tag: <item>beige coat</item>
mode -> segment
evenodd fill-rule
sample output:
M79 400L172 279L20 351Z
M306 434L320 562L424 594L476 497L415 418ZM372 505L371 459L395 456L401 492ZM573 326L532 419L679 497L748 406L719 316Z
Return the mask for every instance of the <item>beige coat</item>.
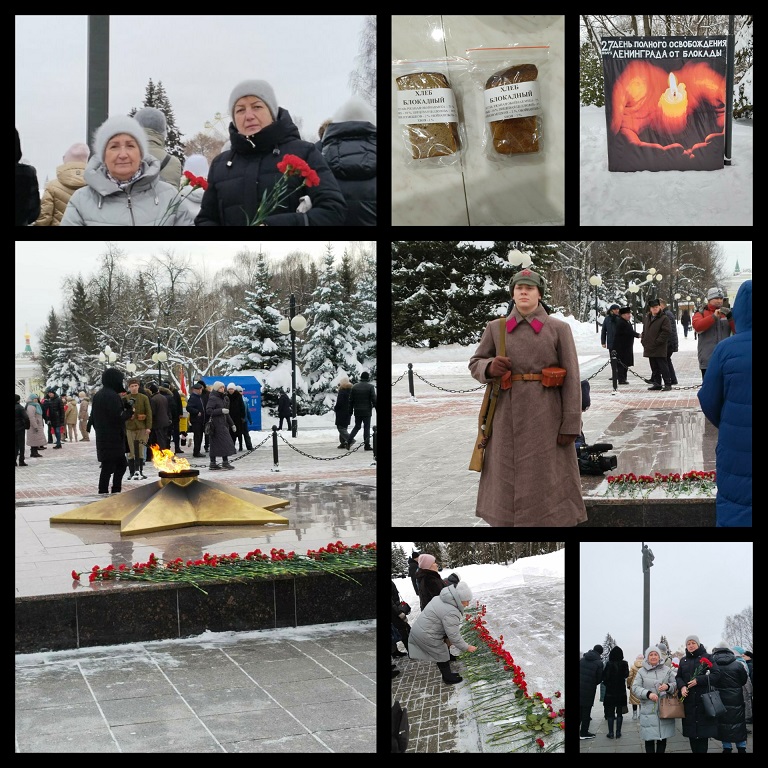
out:
M47 183L41 202L41 212L34 226L59 226L70 198L75 191L85 186L84 171L87 163L81 162L68 162L57 167L57 178Z
M640 701L632 691L632 687L636 674L643 664L643 659L641 658L635 660L634 664L630 668L627 680L627 687L630 692L630 703L635 706L640 706Z
M512 362L512 373L540 373L543 367L556 366L565 368L567 373L563 387L544 388L539 381L515 381L509 389L501 391L494 418L492 436L486 450L479 486L476 514L493 526L573 526L587 519L575 447L572 442L564 446L557 445L557 434L579 435L581 428L581 387L577 353L571 330L567 323L551 318L541 305L524 320L515 307L510 316L518 323L511 332L506 332L506 355ZM499 338L499 322L497 318L488 324L469 365L472 376L483 384L490 380L485 375L487 365L497 353ZM541 324L538 334L530 324L534 320Z

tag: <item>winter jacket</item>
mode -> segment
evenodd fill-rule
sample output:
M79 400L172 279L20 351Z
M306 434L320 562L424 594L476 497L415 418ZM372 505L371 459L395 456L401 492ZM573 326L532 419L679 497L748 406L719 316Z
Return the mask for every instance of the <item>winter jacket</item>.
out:
M752 280L740 285L733 311L737 329L735 335L717 344L707 366L703 382L697 394L704 415L719 430L716 452L717 489L716 506L717 527L743 527L752 525Z
M667 307L659 313L665 315L670 320L670 335L667 344L667 349L668 355L678 351L679 346L676 317L672 310Z
M96 440L97 458L99 462L112 462L125 458L126 436L125 421L131 417L131 410L126 407L121 395L123 380L122 374L116 369L108 367L102 375L103 386L93 397L90 420L96 432Z
M20 162L22 154L18 129L16 129L15 162L16 168L15 177L16 217L15 226L27 226L34 223L40 212L40 199L38 182L35 167Z
M641 335L641 343L644 349L643 356L647 358L667 358L667 344L670 337L670 322L668 317L660 311L655 317L650 311L646 314L643 324L643 331Z
M631 689L636 675L638 671L643 665L643 659L636 659L632 666L629 667L629 674L627 680L627 687L630 692L630 703L634 706L639 706L640 701Z
M447 637L451 644L462 652L467 651L469 646L459 633L465 610L454 585L443 588L438 597L430 602L412 624L408 642L409 655L411 659L441 662L448 662L450 658L449 647L442 638Z
M292 405L291 400L286 393L281 393L278 402L278 417L292 418Z
M721 674L718 687L721 699L726 709L726 713L717 719L718 729L717 738L722 741L731 742L746 741L747 733L743 686L747 684L749 677L745 664L737 658L731 648L715 648L712 654L712 659L719 667Z
M376 407L376 393L374 385L368 381L361 381L352 386L350 393L349 407L350 413L367 414L371 414Z
M634 355L633 350L635 338L639 338L640 334L636 332L631 322L619 316L615 324L615 329L613 339L613 347L616 351L617 357L621 363L628 368L634 366ZM626 371L620 367L619 372L619 378L622 379L626 377Z
M344 222L344 226L376 226L376 128L371 122L352 120L346 122L332 123L327 127L322 139L322 154L337 181L348 206L346 217Z
M635 676L631 691L640 702L640 732L641 740L645 741L658 740L669 738L675 735L675 719L659 717L659 701L653 701L649 698L649 694L654 693L661 697L676 694L675 670L665 664L663 660L664 656L659 650L657 646L650 646L645 652L643 661ZM650 651L655 651L659 654L660 660L658 664L652 665L648 658ZM660 692L657 686L664 684L670 685L669 690Z
M205 419L205 407L203 403L201 395L194 392L192 392L189 397L187 404L187 410L189 414L190 422L190 426L203 426Z
M15 432L22 432L30 428L31 425L29 416L24 405L19 402L15 403Z
M602 325L601 336L601 344L605 344L607 349L610 350L614 349L614 343L617 321L621 319L619 315L614 315L609 311L604 320Z
M338 392L336 401L334 405L335 417L335 425L338 427L345 427L349 426L351 419L351 413L349 405L351 389L351 384L344 387L340 386Z
M605 686L604 707L606 716L612 715L617 707L621 707L627 704L627 697L626 680L629 674L628 662L623 658L623 653L620 647L616 646L610 650L608 661L603 669L602 682Z
M420 609L423 610L432 599L440 594L445 586L438 572L431 569L423 570L419 568L416 572L416 580L419 586L418 593L420 601Z
M229 413L222 413L222 409L229 409L229 398L216 391L211 391L206 407L206 413L212 423L212 432L210 436L210 449L209 453L212 463L216 457L227 457L236 453L235 443L233 437L234 433L231 428L234 423Z
M134 434L136 431L151 430L153 427L153 415L150 401L147 395L139 391L134 395L129 392L124 396L126 400L133 399L133 414L126 424L126 428L129 433L129 440L140 439ZM142 414L145 418L143 419L139 418Z
M246 416L246 407L242 395L239 391L235 390L232 393L228 392L230 415L234 424L239 427L245 424Z
M159 173L161 179L169 184L176 189L179 188L182 175L182 166L179 158L168 153L165 147L165 138L156 130L143 126L148 140L148 149L150 154L157 159L159 164L162 165L164 160L168 158L166 163Z
M106 175L107 169L102 159L95 155L88 161L84 175L87 186L76 191L71 197L61 222L61 226L159 226L161 221L163 226L192 226L194 222L194 212L186 201L177 197L177 189L159 178L160 162L149 154L142 159L142 176L122 189ZM164 215L172 202L179 201L179 206L172 214Z
M690 738L717 738L717 720L707 715L700 695L708 691L707 677L709 677L711 688L717 688L720 683L720 670L717 664L713 662L713 666L708 675L700 670L695 677L697 685L688 689L688 695L685 699L685 716L682 722L682 728L683 736ZM700 665L702 658L712 659L702 644L693 653L686 651L685 656L681 659L676 679L678 691L682 691L683 687L694 678L694 673Z
M195 220L196 226L245 226L254 218L264 193L272 189L282 175L276 166L288 154L295 155L307 162L320 178L319 186L299 188L303 178L296 175L288 176L287 187L290 192L277 211L266 218L267 226L297 226L342 225L347 206L332 172L314 144L303 141L287 110L279 108L277 120L252 136L246 137L240 134L231 122L229 129L231 147L213 159L207 178L208 187L204 193L200 211ZM309 196L313 206L308 213L296 213L301 196Z
M715 318L714 313L717 308L707 303L707 306L695 312L692 319L692 325L694 330L698 335L697 349L699 369L706 370L714 350L720 342L730 337L732 333L736 333L736 325L734 316Z
M30 395L27 401L26 409L30 422L30 427L26 435L26 441L28 446L33 447L43 447L46 443L46 438L42 413L37 410L37 400L33 399L35 395Z
M42 197L40 214L35 222L35 226L58 226L61 222L68 203L73 193L85 185L84 171L86 166L86 162L67 162L57 167L56 178L50 181L46 186Z
M160 387L158 392L154 394L149 398L151 410L152 429L165 431L171 425L170 406L169 401L164 392L165 388Z
M601 682L603 670L603 663L599 654L593 650L589 650L584 654L580 660L580 669L579 700L580 706L592 706L594 702L596 689Z
M54 398L47 398L42 404L44 419L48 421L53 428L58 428L64 425L64 408L61 397L54 393Z

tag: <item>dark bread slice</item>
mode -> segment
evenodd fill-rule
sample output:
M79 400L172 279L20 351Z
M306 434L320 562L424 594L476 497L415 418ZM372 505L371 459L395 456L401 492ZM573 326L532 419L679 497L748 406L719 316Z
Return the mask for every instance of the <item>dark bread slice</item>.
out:
M413 159L452 155L459 149L458 123L438 123L436 124L423 124L403 125ZM399 90L430 88L447 88L451 87L446 77L440 73L419 72L397 77L396 82Z
M494 149L501 154L531 153L539 151L539 129L536 115L527 117L513 118L490 122L491 132ZM536 80L538 75L537 67L532 64L521 64L493 74L486 82L485 89L497 87L502 85Z

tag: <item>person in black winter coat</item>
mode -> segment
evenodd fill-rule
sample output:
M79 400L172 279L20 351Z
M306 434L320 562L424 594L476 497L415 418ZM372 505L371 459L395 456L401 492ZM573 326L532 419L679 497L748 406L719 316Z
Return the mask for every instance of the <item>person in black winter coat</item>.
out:
M723 753L731 753L735 741L739 753L746 753L747 730L743 687L747 682L749 677L745 664L740 661L729 646L722 644L712 650L712 659L717 665L721 673L718 688L721 699L726 709L726 713L717 719L717 737L723 744Z
M64 409L63 402L54 389L49 389L47 393L46 399L42 405L44 418L47 423L49 431L48 436L48 444L52 443L52 436L55 436L56 442L54 449L61 449L61 428L64 423Z
M417 595L419 594L419 586L416 578L416 574L418 571L418 559L419 553L417 550L413 550L407 561L408 565L408 573L412 583L414 590Z
M122 480L128 465L126 457L126 422L133 414L133 409L129 401L121 397L121 393L125 391L123 384L123 374L116 368L107 368L102 375L102 388L93 396L90 420L96 432L96 442L97 458L101 465L98 487L99 494L108 494L109 484L111 478L113 494L121 491Z
M392 600L391 623L399 634L405 648L407 652L401 652L393 641L391 654L393 658L407 655L408 643L408 638L410 631L410 626L407 619L407 615L400 610L401 597L393 580L392 582Z
M279 418L279 424L278 429L282 431L283 420L285 420L289 429L291 425L291 419L293 415L292 410L292 405L291 400L285 392L281 392L278 401L277 413Z
M349 207L344 222L344 226L376 226L376 131L374 110L358 97L353 97L338 110L324 132L322 139L322 154L335 177Z
M229 107L232 120L229 126L231 148L213 158L207 178L208 186L203 195L200 211L195 220L195 226L247 226L254 220L265 193L269 194L283 174L277 166L288 155L298 156L319 176L319 185L303 186L304 178L296 173L287 178L287 194L276 211L267 216L265 226L335 226L343 223L347 205L331 170L313 143L303 141L287 110L279 106L271 85L264 80L247 80L236 85L229 97ZM312 205L306 212L298 212L302 197L308 197ZM301 211L308 207L303 203Z
M16 186L15 190L16 202L16 226L28 226L33 224L37 219L40 213L41 204L38 181L35 167L21 162L22 154L18 129L16 129L15 163L16 167Z
M211 422L210 451L210 470L235 469L229 462L228 457L236 452L234 440L235 425L229 413L229 399L225 394L224 382L217 381L213 384L206 408L206 412ZM215 460L217 456L223 457L222 465L218 465Z
M580 681L579 696L580 718L580 740L595 738L595 734L589 733L589 724L591 720L591 710L594 703L596 690L602 681L603 667L601 656L604 648L600 645L595 645L592 650L586 652L580 660Z
M21 395L15 394L15 422L16 444L16 459L19 466L28 466L24 459L26 432L31 425L29 416L25 407L21 405Z
M350 413L354 413L355 424L350 434L347 445L348 449L355 440L355 436L363 425L364 433L365 450L372 450L370 443L370 432L372 413L376 406L376 393L374 385L369 382L369 372L365 371L361 375L361 381L353 386L350 395Z
M615 738L620 738L623 719L623 710L627 705L627 693L626 680L629 674L628 662L623 658L623 651L619 646L615 646L609 653L608 661L603 670L602 681L605 685L604 710L605 716L608 723L608 738L614 738L614 721L616 726Z
M614 328L613 343L617 356L618 362L617 379L619 384L628 384L627 373L629 368L634 366L634 360L633 347L635 338L639 338L640 334L634 330L631 320L631 307L622 307L619 311L619 316L616 320Z
M442 579L439 574L435 557L429 554L425 553L418 557L418 562L419 568L416 573L416 577L419 587L418 592L420 603L420 609L423 611L427 604L435 597L439 595L445 586Z
M201 448L203 437L203 433L205 418L205 407L201 395L205 387L204 382L199 381L193 384L187 404L187 410L189 414L189 425L193 435L193 457L198 458L202 457Z
M335 419L335 424L337 428L340 442L337 448L346 449L349 438L348 428L350 423L351 417L349 405L350 396L352 385L348 378L344 376L339 381L337 398L334 405Z
M684 700L685 716L682 721L683 736L689 738L692 753L707 753L708 738L717 738L718 730L716 718L707 715L700 694L708 692L708 688L719 688L721 673L719 667L708 653L695 634L686 637L686 652L679 665L676 681L676 686ZM707 665L703 662L705 658L711 665L707 675Z

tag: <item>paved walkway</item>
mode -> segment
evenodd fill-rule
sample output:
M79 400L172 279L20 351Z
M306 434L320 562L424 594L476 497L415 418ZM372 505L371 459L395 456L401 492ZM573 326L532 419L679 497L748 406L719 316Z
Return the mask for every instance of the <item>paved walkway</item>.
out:
M599 688L596 692L594 705L591 712L591 720L589 731L595 734L595 739L578 741L579 751L592 754L609 753L645 753L644 741L640 737L639 720L632 720L632 707L628 704L629 713L623 718L621 739L607 739L608 728L604 715L603 706L599 699ZM682 719L675 719L676 730L675 736L667 740L665 753L691 753L690 744L688 738L682 735ZM716 739L709 739L708 752L722 753L722 743ZM752 733L747 737L747 752L751 753L753 749ZM748 726L750 731L754 726Z
M434 526L489 527L475 512L479 474L468 470L483 391L467 371L424 380L414 375L415 399L410 396L407 373L392 386L393 458L393 526L413 527ZM610 366L604 358L595 358L581 366L581 377L590 380L591 406L583 415L584 432L588 443L607 442L614 446L608 454L617 456L616 473L644 474L714 470L717 430L702 416L697 397L701 376L695 351L678 352L673 358L679 384L670 391L649 391L645 378L651 377L648 360L635 354L636 365L629 373L630 384L613 389ZM586 498L604 481L603 476L582 476L582 493Z

